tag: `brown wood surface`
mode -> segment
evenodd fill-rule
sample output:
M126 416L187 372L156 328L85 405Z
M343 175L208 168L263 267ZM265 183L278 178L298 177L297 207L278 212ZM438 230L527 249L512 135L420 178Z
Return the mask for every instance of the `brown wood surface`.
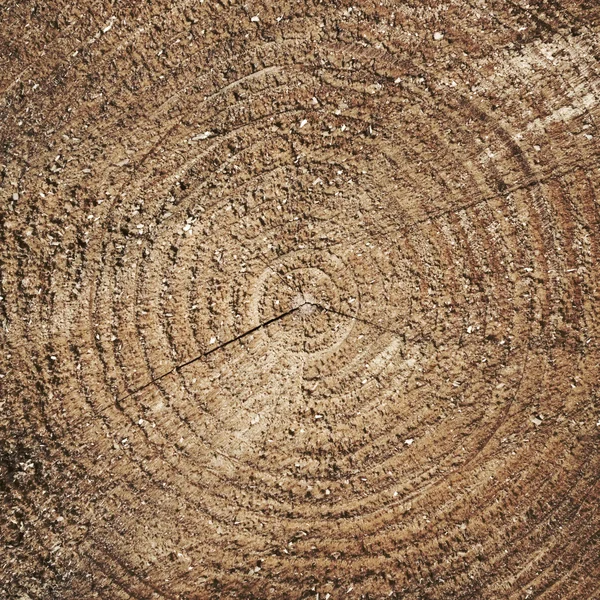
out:
M454 0L447 2L123 1L3 0L0 4L0 598L10 600L398 599L591 600L600 598L600 208L599 199L600 6L596 1Z

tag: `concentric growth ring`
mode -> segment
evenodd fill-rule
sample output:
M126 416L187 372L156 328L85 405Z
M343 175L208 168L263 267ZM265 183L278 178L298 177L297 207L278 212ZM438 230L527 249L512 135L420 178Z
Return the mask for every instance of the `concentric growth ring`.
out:
M289 6L274 2L241 7L185 2L105 8L90 2L79 14L57 2L27 10L9 2L0 112L3 242L0 290L3 324L1 474L3 559L0 592L8 598L245 598L593 598L598 589L599 406L598 400L599 274L597 10L563 3L536 9L519 2L496 2L493 7L456 3L442 8L378 3Z

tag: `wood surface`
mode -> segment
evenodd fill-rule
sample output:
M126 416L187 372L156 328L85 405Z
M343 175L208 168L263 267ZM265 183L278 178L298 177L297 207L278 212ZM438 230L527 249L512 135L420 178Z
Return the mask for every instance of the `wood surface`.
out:
M3 0L0 6L0 598L10 600L194 600L217 599L592 600L600 598L600 160L597 121L600 116L599 2L502 0L299 2Z

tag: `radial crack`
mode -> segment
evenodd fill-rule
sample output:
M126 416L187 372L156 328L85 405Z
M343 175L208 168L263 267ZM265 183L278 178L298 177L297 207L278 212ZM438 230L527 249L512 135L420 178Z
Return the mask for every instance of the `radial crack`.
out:
M145 384L139 387L117 400L117 404L136 394L171 374L180 370L242 339L247 336L284 318L297 311L309 302L305 302L297 306L252 328L241 334L207 351L202 353L191 359L174 367L168 371L157 377L152 379Z
M348 314L333 308L324 306L318 303L311 302L307 302L304 304L309 304L318 308L326 312L331 312L340 316L358 321L385 332L393 334L404 338L404 334L399 332L392 329L387 328L379 324L369 320L353 315Z

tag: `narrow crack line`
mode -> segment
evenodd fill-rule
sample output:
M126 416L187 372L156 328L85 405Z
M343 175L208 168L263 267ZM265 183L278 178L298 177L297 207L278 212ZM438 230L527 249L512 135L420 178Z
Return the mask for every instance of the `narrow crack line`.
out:
M172 374L212 354L229 346L253 333L278 321L294 313L307 304L307 301L262 323L231 339L226 341L219 345L187 361L176 366L159 376L152 379L143 385L130 392L116 401L119 404L130 397L140 392L171 374Z
M404 338L404 334L355 315L348 314L333 308L324 306L318 303L307 301L304 302L293 308L272 318L221 344L187 361L176 366L125 395L115 402L119 404L124 401L170 375L208 356L229 346L253 333L278 321L298 311L304 306L308 305L313 306L323 311L333 313L343 317L361 322L385 332Z
M405 226L405 232L410 232L413 228L428 222L434 221L443 217L463 211L472 209L482 204L487 203L520 191L528 189L532 187L546 183L555 179L561 179L581 168L576 164L575 166L559 174L549 174L545 177L539 178L532 177L530 181L508 188L503 192L486 196L460 206L440 211L423 218L416 220Z
M358 321L385 332L393 334L404 339L405 339L405 334L388 328L376 323L360 317L353 315L348 314L333 308L324 306L320 304L311 302L307 302L304 304L308 304L316 307L326 312L331 312L340 316Z
M351 315L329 307L329 308L317 302L313 302L306 300L299 307L306 305L313 306L324 311L334 313L347 318L356 320L383 331L405 338L405 334L385 327L373 322L354 315ZM263 258L259 253L258 257L261 262L276 275L278 276L282 283L292 291L297 293L303 295L302 290L296 288L282 277L280 273L263 259Z
M367 233L354 239L348 246L353 247L369 239L382 240L395 233L401 236L411 233L421 225L435 221L449 215L456 214L462 211L467 211L500 198L505 198L511 194L553 181L562 179L580 169L587 170L594 168L598 165L598 161L592 161L588 164L581 165L576 164L559 173L551 173L538 177L543 174L533 174L527 182L516 184L502 192L488 195L456 207L451 208L432 213L422 218L414 220L404 225L397 226L393 223L385 223L371 234ZM347 238L325 246L327 250L348 242ZM392 238L392 242L397 241Z
M429 221L432 221L445 216L474 208L481 204L496 200L526 189L552 181L559 180L581 169L588 170L596 167L599 161L592 161L588 164L582 165L576 163L563 171L558 173L549 172L545 174L539 173L532 173L529 177L529 181L518 183L501 192L489 195L457 207L441 211L416 220L406 225L406 229L409 230L413 227L417 226Z
M269 325L297 311L307 303L303 303L266 321L243 333L209 350L203 354L176 367L174 370L179 370L193 363L202 358L210 355L228 346L253 333L260 329Z
M350 319L354 319L381 330L404 338L405 334L382 326L373 322L354 315L351 315L335 309L322 305L317 302L313 302L306 300L297 308L306 305L313 306L327 312L331 312ZM259 253L258 257L261 262L277 276L278 276L282 283L292 291L300 295L303 295L302 290L296 288L282 277L280 273L263 259L263 258Z

